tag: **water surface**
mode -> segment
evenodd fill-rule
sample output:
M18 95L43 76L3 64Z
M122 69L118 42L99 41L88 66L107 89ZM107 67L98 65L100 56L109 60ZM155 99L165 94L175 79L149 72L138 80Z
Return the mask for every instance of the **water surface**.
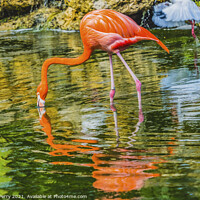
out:
M7 199L11 196L15 199L29 199L34 197L38 199L136 199L155 200L167 199L171 200L184 199L200 199L200 193L200 150L199 146L200 134L200 81L199 76L200 54L200 48L196 47L189 30L154 30L153 33L166 44L170 51L169 55L151 40L138 43L126 50L122 55L142 83L142 99L143 115L138 109L137 94L134 83L124 66L117 57L113 56L115 82L116 86L115 107L110 107L109 93L110 89L110 80L109 61L107 53L100 51L95 51L91 58L86 62L77 66L52 65L48 71L49 92L46 101L46 109L36 109L36 90L40 80L41 66L45 59L55 56L60 57L75 57L82 53L83 48L79 33L71 33L51 31L43 31L37 32L25 30L16 32L1 32L0 43L0 199Z

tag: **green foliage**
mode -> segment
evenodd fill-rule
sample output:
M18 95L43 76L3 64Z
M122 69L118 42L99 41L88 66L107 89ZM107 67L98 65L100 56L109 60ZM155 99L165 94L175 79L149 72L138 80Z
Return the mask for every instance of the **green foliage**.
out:
M195 0L196 5L200 7L200 1L199 0Z

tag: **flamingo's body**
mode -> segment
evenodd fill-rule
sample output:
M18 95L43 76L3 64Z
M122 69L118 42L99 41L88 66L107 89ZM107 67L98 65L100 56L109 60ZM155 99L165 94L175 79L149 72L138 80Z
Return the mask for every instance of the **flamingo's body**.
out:
M141 83L134 74L121 56L120 51L123 51L131 45L141 40L153 40L157 42L161 47L169 53L169 51L165 45L157 38L146 29L136 24L132 19L127 16L112 10L108 10L99 10L93 11L85 15L82 20L80 24L80 32L84 47L84 51L83 54L76 58L53 58L47 59L44 63L42 67L41 82L37 90L38 102L38 106L40 107L45 105L45 100L48 90L47 77L47 73L48 67L53 64L78 65L88 60L93 50L98 49L108 52L110 60L111 78L111 89L110 96L111 102L112 104L115 92L114 80L113 76L112 55L114 53L116 53L125 65L135 81L137 90L138 92L139 106L141 109L141 92L140 94Z

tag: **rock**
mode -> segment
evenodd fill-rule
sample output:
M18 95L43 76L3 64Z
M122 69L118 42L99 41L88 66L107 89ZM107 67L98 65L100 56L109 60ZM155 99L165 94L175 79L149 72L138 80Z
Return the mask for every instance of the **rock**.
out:
M31 10L35 8L40 6L42 4L43 0L1 0L1 9L0 18L14 16L16 16L29 13Z
M143 12L148 10L149 9L153 6L154 0L125 0L127 1L121 0L108 0L108 4L110 5L110 8L127 15L134 19L139 25L141 22Z
M1 0L1 18L3 18L0 22L0 30L12 29L29 28L45 29L46 28L56 29L73 30L79 30L79 25L81 20L85 14L93 10L98 9L112 9L118 11L127 15L134 19L139 25L141 22L142 16L144 12L152 7L154 0L69 0L49 0L47 1L52 3L47 5L51 7L49 8L44 7L44 3L48 0ZM9 17L11 16L16 16L13 18ZM36 8L40 6L37 10Z
M28 15L21 17L20 16L17 20L9 19L5 22L4 23L0 23L0 30L11 30L29 28L41 29L50 28L55 28L52 24L52 20L54 19L56 15L61 12L59 9L53 8L41 8L43 9L39 9L33 12ZM58 26L57 28L59 28Z
M136 22L140 24L141 23L142 13L146 10L150 9L152 6L154 2L154 0L125 0L127 1L121 0L92 0L94 1L88 0L71 0L69 1L65 1L68 7L65 13L65 15L61 14L59 15L62 15L62 19L66 21L61 27L61 29L70 30L78 30L80 22L83 16L90 11L97 9L113 9L117 11L125 14L132 17Z

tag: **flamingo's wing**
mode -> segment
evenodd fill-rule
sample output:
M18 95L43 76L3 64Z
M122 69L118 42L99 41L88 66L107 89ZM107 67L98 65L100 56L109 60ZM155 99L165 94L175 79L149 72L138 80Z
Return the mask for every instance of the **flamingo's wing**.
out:
M84 17L80 26L85 28L89 27L95 30L105 33L116 33L120 35L124 38L128 38L133 37L135 36L135 32L140 32L140 26L137 25L132 19L127 16L112 10L108 10L104 9L106 10L99 10L93 11L89 13Z

